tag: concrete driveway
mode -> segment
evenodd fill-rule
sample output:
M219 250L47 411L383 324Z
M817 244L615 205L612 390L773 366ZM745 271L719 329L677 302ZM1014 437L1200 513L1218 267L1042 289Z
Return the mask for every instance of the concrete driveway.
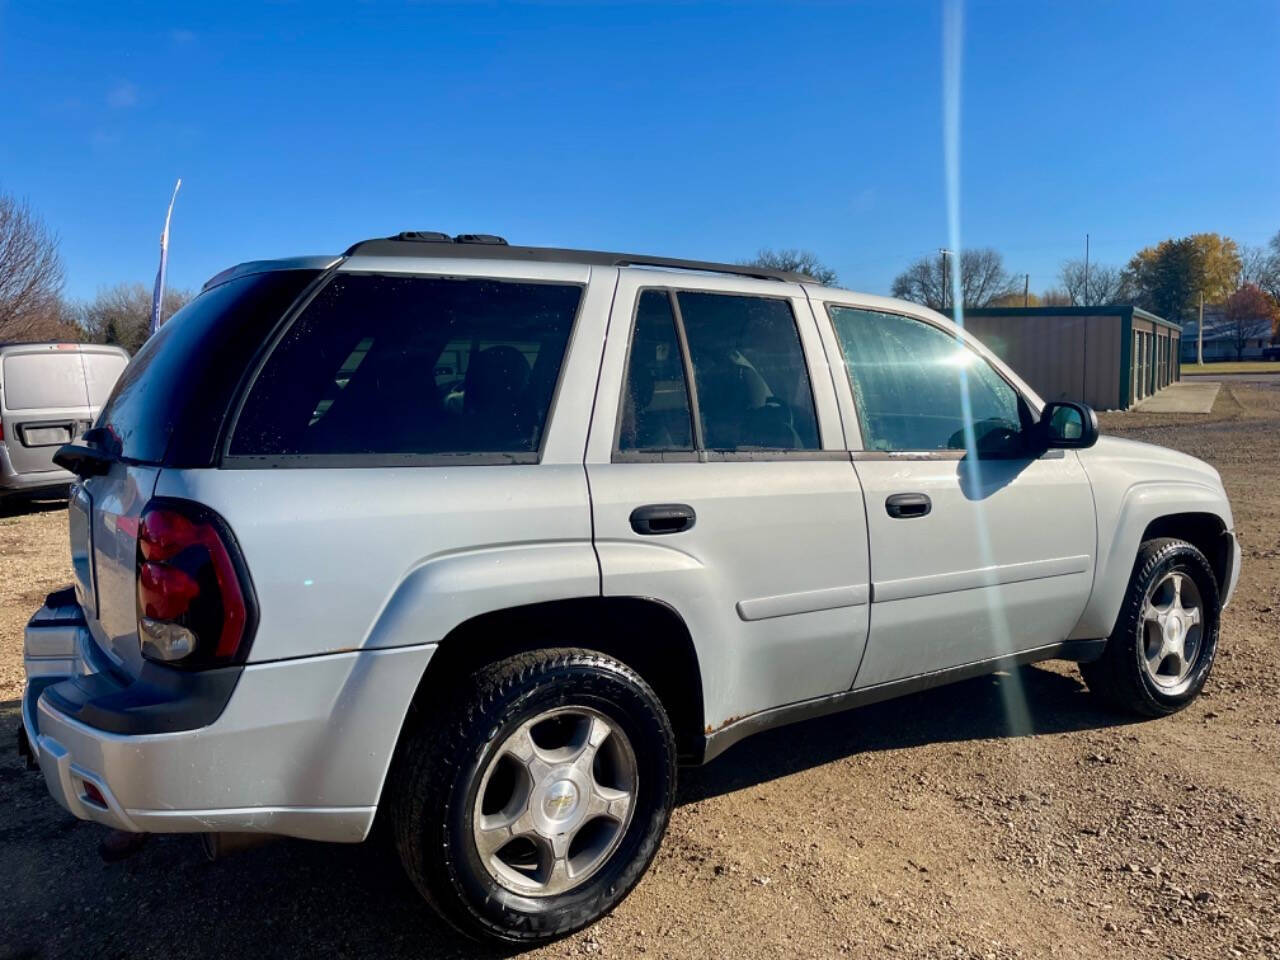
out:
M1222 385L1218 380L1207 381L1197 378L1174 383L1135 405L1134 409L1147 413L1192 414L1210 414Z

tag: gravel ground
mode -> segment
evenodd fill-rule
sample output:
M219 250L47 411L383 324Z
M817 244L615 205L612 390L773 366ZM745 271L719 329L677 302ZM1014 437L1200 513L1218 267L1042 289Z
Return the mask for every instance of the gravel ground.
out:
M1105 415L1104 430L1182 449L1217 465L1231 495L1245 558L1240 589L1225 617L1221 654L1203 698L1178 716L1144 723L1098 711L1067 663L1032 667L773 732L745 741L704 769L683 771L680 804L651 874L614 914L590 930L536 952L534 956L777 957L1280 957L1280 722L1277 612L1280 600L1280 385L1228 383L1210 416ZM380 842L341 848L284 840L211 864L202 861L193 837L158 837L124 864L104 865L95 852L102 830L61 813L9 749L0 751L0 958L285 956L471 957L487 955L449 935L420 904ZM22 624L45 592L69 580L64 510L48 507L0 517L0 727L16 725Z

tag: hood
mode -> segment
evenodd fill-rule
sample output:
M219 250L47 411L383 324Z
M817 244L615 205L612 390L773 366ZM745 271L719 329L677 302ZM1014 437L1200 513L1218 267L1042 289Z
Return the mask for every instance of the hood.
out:
M1139 441L1104 435L1092 447L1078 452L1087 469L1090 464L1104 462L1111 467L1128 467L1127 472L1138 475L1148 474L1155 467L1162 479L1180 479L1205 484L1221 490L1222 486L1220 473L1208 463L1187 454L1165 447Z

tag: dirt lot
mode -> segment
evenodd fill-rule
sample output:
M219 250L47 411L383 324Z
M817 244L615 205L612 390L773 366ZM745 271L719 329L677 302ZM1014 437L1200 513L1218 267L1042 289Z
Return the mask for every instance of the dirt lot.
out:
M1225 617L1221 654L1203 699L1175 718L1137 723L1095 709L1070 665L1051 665L967 683L764 735L743 743L706 768L686 772L669 835L649 876L616 913L594 928L539 952L535 956L776 957L1280 957L1280 629L1280 384L1227 384L1208 417L1123 414L1104 416L1106 430L1183 449L1219 467L1234 505L1245 558L1240 590ZM202 862L194 838L159 837L125 864L103 865L95 851L102 830L62 814L8 748L0 752L0 957L354 956L407 957L478 956L435 923L377 843L339 848L284 840L214 864ZM45 592L69 580L64 510L47 509L0 516L0 728L16 726L22 623ZM1005 704L1024 699L1028 715L1011 720Z

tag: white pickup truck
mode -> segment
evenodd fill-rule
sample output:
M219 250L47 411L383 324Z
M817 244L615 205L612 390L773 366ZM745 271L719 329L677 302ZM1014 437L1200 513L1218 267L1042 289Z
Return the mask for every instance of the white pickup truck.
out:
M363 841L378 814L389 820L407 873L442 917L471 936L528 943L560 936L603 916L637 884L659 847L673 802L678 762L704 763L750 732L1049 657L1079 661L1087 685L1117 707L1155 716L1180 709L1200 692L1215 658L1221 610L1237 581L1240 556L1227 497L1212 467L1171 450L1099 436L1095 414L1077 403L1044 403L1016 374L946 318L913 304L826 287L788 273L696 261L510 246L496 237L414 233L356 244L342 256L247 263L214 277L132 360L93 430L56 457L79 476L69 507L75 586L52 596L26 629L25 744L57 801L75 815L127 832L262 832L338 842Z

